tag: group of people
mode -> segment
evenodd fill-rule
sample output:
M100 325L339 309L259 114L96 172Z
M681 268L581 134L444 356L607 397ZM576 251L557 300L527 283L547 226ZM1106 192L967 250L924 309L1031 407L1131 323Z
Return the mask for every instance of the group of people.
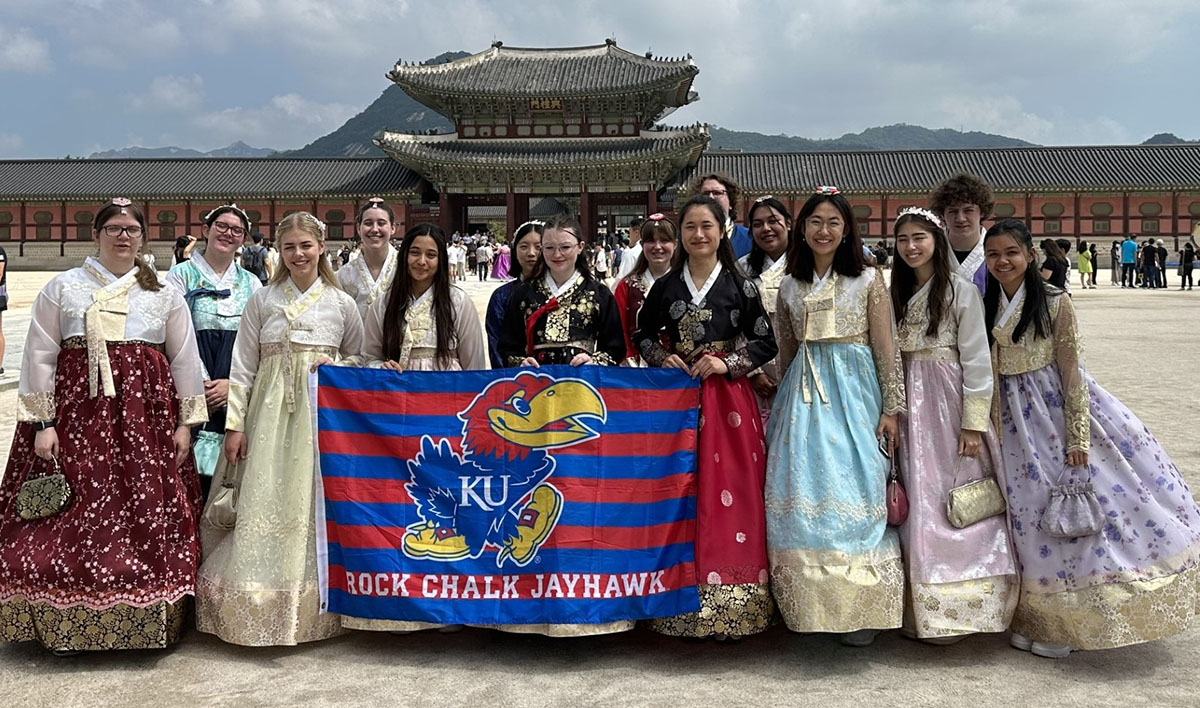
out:
M1170 255L1162 239L1148 238L1139 243L1136 234L1130 234L1122 241L1114 241L1112 245L1112 284L1125 288L1164 289L1168 287L1167 273ZM1180 277L1180 290L1192 290L1193 274L1197 248L1194 239L1187 241L1177 254L1178 273Z
M976 177L956 174L932 192L929 208L906 208L894 222L896 250L890 285L865 259L852 206L836 187L820 187L795 214L773 196L758 198L738 226L730 207L731 179L706 174L673 220L659 213L638 224L630 268L610 291L589 265L588 244L578 222L566 215L521 225L511 237L510 280L493 292L482 328L474 306L450 275L452 240L431 223L412 226L393 250L394 213L381 198L365 202L355 217L363 254L334 274L325 255L326 226L306 211L290 214L275 229L282 263L264 286L234 258L254 225L235 203L205 216L205 248L156 279L137 255L145 245L145 216L127 199L112 200L94 219L98 254L49 282L34 304L19 386L20 419L0 493L0 639L40 642L57 653L169 645L180 637L191 596L198 629L240 645L292 645L355 630L418 631L437 624L343 617L321 611L314 529L315 429L306 385L309 372L330 363L414 372L590 364L680 368L700 387L695 558L700 611L648 621L651 630L674 636L731 640L765 631L779 616L792 631L837 633L847 645L864 646L889 628L930 643L950 644L972 634L1011 630L1012 645L1048 658L1154 640L1184 630L1200 606L1200 513L1174 463L1136 416L1088 376L1072 301L1043 278L1030 231L1020 220L1000 219L983 231L994 203L988 186ZM568 636L624 631L634 622L595 625L510 625L495 629ZM58 469L70 488L69 502L45 501L30 514L29 489ZM236 491L236 524L227 523L227 503Z

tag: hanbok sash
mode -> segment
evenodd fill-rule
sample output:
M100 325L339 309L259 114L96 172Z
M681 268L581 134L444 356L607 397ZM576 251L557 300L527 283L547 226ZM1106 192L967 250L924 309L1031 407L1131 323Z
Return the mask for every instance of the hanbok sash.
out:
M282 310L287 323L284 333L282 344L284 358L282 368L286 381L285 398L289 413L295 412L296 386L293 357L292 338L295 333L303 331L310 331L311 327L300 323L300 316L313 307L321 298L325 289L324 281L318 279L303 296L297 294L295 286L289 278L283 285L284 293L288 303Z
M534 331L539 320L545 315L558 309L560 305L559 296L564 296L578 284L581 278L580 272L576 271L560 286L556 284L550 274L546 273L544 280L544 284L551 295L547 302L535 310L526 320L526 355L531 357L535 354Z
M105 397L114 397L116 392L106 342L123 340L125 336L125 326L129 311L128 295L136 282L136 268L117 279L92 258L88 258L83 265L84 270L103 286L92 294L93 303L85 310L85 331L87 344L89 396L96 397L101 389Z
M764 269L759 276L760 290L763 296L762 301L764 308L769 314L773 315L776 308L776 297L786 270L786 257L782 256Z
M812 370L812 378L821 402L828 405L829 401L807 342L836 338L836 294L839 274L831 271L825 278L814 278L814 287L803 299L805 306L805 313L802 344L801 378L802 400L806 403L812 402L808 371Z
M432 287L411 303L406 312L404 336L398 361L407 368L409 355L417 342L422 342L433 327L432 306L433 302Z

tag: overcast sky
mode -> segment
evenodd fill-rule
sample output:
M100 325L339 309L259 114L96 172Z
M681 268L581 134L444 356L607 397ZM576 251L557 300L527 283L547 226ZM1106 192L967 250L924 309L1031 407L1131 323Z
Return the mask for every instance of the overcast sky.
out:
M298 0L0 0L0 157L60 157L134 145L214 149L240 139L257 147L295 148L333 130L366 106L389 84L384 75L398 59L418 62L448 50L483 51L496 38L511 46L575 46L601 43L609 35L630 51L670 56L692 54L701 70L694 86L703 99L669 117L671 124L703 122L736 129L824 138L895 122L986 131L1044 144L1135 144L1160 131L1200 140L1200 95L1194 80L1200 60L1200 2L1189 0L992 0L981 1L889 0L554 1Z

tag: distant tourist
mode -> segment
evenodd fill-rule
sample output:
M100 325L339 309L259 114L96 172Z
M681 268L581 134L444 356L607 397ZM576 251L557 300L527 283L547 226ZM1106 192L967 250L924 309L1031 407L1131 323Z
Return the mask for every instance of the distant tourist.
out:
M1112 285L1122 284L1122 242L1113 240L1110 251L1110 276Z
M988 184L978 177L967 173L959 173L939 185L930 196L930 209L943 220L958 266L956 273L973 282L982 295L986 281L986 271L982 243L983 231L981 222L990 216L994 205L993 193Z
M1041 243L1041 248L1045 256L1040 271L1042 278L1059 289L1066 290L1067 282L1068 259L1054 239L1044 239Z
M173 261L172 265L184 262L190 258L192 252L196 245L197 241L196 237L189 235L176 238L173 254Z
M1141 267L1142 280L1141 287L1147 289L1154 289L1158 287L1158 270L1160 266L1157 248L1155 247L1153 239L1148 239L1142 250Z
M262 244L263 240L262 233L254 232L252 236L252 244L243 246L240 257L240 265L259 279L260 283L265 284L270 276L268 261L269 254ZM217 222L218 227L223 222Z
M1131 288L1136 286L1135 273L1137 262L1138 248L1135 234L1127 235L1120 248L1122 272L1121 286L1124 288Z
M1159 288L1167 288L1167 263L1169 255L1162 239L1157 239L1155 246L1158 268L1158 280L1157 284Z
M1180 253L1180 270L1181 280L1180 291L1186 289L1191 291L1193 283L1193 271L1196 254L1195 246L1189 241L1184 247ZM0 354L2 354L3 348L3 340L0 338ZM0 285L0 290L2 290L2 285Z
M630 221L629 228L629 246L625 251L615 277L619 280L630 274L636 266L643 250L641 239L641 230L643 222L640 218L635 218Z
M1077 248L1077 268L1079 272L1081 287L1082 289L1095 288L1095 285L1091 282L1094 277L1093 264L1092 260L1093 256L1093 252L1089 249L1089 245L1084 241L1079 241Z
M1090 284L1092 288L1096 288L1096 280L1098 268L1098 252L1096 243L1094 242L1089 245L1090 258L1093 268L1090 278Z

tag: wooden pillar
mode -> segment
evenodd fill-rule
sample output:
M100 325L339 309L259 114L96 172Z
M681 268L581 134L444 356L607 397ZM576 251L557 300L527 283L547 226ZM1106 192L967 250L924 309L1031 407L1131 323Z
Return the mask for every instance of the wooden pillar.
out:
M453 220L451 198L445 191L439 191L439 224L443 233L452 234L454 230L452 223Z
M1172 252L1180 250L1178 220L1178 193L1173 191L1171 194L1170 229L1170 233L1172 240Z
M1077 191L1074 195L1074 216L1073 220L1074 224L1074 236L1077 246L1081 236L1081 217L1080 213L1081 207L1081 199L1080 195Z
M1122 193L1122 215L1123 231L1122 236L1131 234L1129 212L1129 197L1128 193Z
M510 185L506 190L505 198L506 214L506 227L505 242L511 242L517 228L524 221L520 219L517 206L517 196Z
M269 203L270 233L265 235L273 240L277 237L275 232L278 223L276 211L276 203L275 199L271 199Z
M1025 193L1025 205L1024 209L1025 213L1025 222L1027 227L1032 232L1032 193Z
M192 204L191 200L185 200L185 233L182 235L190 235L193 224L192 221Z
M585 243L593 243L595 236L593 232L593 213L594 209L590 193L585 188L580 194L580 219L582 232L581 237Z
M61 202L60 211L61 228L60 237L60 257L65 257L65 245L67 238L67 203L65 200ZM146 236L148 239L148 234Z
M396 221L394 225L396 229L397 234L404 234L408 229L408 220L410 209L409 205L406 200L394 205L394 212Z
M888 198L886 194L880 194L880 212L881 234L886 234L888 230L887 228L890 215L888 209ZM804 230L797 223L797 227L800 228L801 234ZM937 216L941 219L941 214Z
M658 212L658 204L657 191L652 185L647 191L646 212L646 216Z
M27 237L26 230L27 226L26 215L27 202L21 200L20 205L20 213L19 217L20 227L20 233L19 248L18 252L21 257L24 257L24 248Z

